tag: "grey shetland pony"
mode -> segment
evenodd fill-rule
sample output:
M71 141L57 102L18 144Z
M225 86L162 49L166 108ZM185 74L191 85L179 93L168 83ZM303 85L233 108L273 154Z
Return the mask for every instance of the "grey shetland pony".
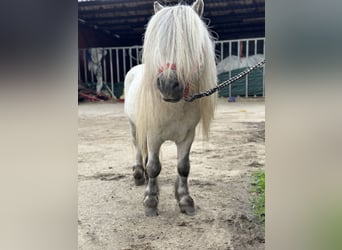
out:
M142 65L135 66L127 74L125 80L125 111L128 116L134 144L136 148L136 162L132 169L136 185L143 185L147 179L144 203L146 216L158 216L158 189L157 178L161 170L159 155L161 145L168 140L175 142L177 149L177 165L178 175L175 187L175 195L181 212L191 215L195 213L194 201L189 193L188 184L188 177L190 169L189 155L191 146L194 139L197 124L201 124L202 134L207 138L210 123L213 118L215 99L214 95L191 102L184 101L184 97L214 87L217 81L214 48L212 38L206 26L201 19L204 5L202 0L197 0L191 6L179 5L168 7L164 7L157 2L154 3L155 13L149 21L144 38Z

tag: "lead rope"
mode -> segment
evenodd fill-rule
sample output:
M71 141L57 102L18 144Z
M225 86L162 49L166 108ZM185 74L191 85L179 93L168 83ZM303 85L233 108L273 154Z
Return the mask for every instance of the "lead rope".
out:
M262 61L242 72L235 76L223 82L215 87L204 92L197 93L190 96L184 97L184 100L187 102L192 102L193 100L208 96L212 95L212 94L221 89L229 85L243 77L248 74L252 71L264 65L265 64L265 60Z

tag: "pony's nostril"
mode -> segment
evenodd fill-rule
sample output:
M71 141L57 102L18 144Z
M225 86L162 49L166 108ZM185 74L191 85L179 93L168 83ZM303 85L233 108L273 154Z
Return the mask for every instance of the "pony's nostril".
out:
M172 85L172 89L174 90L178 88L179 88L179 83L178 82L174 82Z

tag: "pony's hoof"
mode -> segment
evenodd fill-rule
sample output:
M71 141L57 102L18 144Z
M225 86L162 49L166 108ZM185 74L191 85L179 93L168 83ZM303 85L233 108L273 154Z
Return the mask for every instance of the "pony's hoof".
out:
M134 177L134 181L136 186L141 186L145 184L145 178L144 177L138 178Z
M157 210L158 204L158 197L153 195L154 196L151 196L147 195L144 200L145 211L145 215L149 217L157 216L158 214L158 208Z
M182 197L179 202L179 207L181 212L191 216L195 214L195 207L193 199L189 196L188 195L183 197Z
M145 178L142 178L138 179L134 178L134 184L137 186L141 186L145 184Z
M133 174L135 185L140 186L145 184L145 176L144 171L142 167L143 166L133 166Z

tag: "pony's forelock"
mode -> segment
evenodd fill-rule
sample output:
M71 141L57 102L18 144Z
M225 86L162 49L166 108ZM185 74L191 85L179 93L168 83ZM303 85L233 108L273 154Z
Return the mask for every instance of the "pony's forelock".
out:
M197 80L192 78L198 77L200 67L204 64L204 49L209 46L212 48L212 43L208 32L205 25L200 18L190 6L180 5L170 7L165 7L156 13L149 21L144 38L144 42L142 62L145 64L146 76L155 78L158 69L165 66L166 63L176 64L178 77L182 83Z

